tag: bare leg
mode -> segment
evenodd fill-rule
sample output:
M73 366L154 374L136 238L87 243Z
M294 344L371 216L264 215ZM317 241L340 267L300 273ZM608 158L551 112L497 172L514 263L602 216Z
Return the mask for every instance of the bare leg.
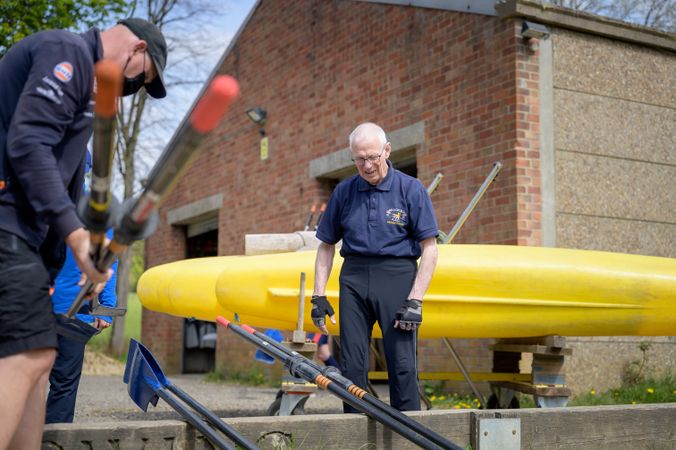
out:
M55 349L50 348L29 351L13 355L0 359L0 416L0 450L10 449L40 449L44 424L46 387L50 371L54 361L56 353Z

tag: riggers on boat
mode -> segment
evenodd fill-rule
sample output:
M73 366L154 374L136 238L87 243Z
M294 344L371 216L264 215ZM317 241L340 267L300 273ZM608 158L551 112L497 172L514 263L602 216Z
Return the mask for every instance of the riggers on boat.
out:
M573 336L605 336L622 335L655 336L676 334L676 259L581 250L497 245L440 245L437 268L424 300L422 325L419 338L502 338L552 335ZM177 316L213 321L215 316L236 317L250 326L294 330L297 323L301 272L307 273L304 329L313 330L310 314L314 269L315 251L252 256L228 256L184 260L155 267L145 272L139 281L138 292L142 304L148 309ZM338 322L338 276L343 259L337 255L325 294L336 308ZM338 334L338 326L328 323L330 334ZM376 328L373 333L378 337L381 331Z

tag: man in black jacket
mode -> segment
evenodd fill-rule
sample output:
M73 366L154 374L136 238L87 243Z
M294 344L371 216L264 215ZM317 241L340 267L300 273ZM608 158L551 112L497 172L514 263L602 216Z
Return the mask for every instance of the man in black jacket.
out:
M94 64L104 58L116 62L124 72L124 94L130 94L145 86L150 95L160 98L166 95L162 77L167 55L166 44L158 28L142 19L129 18L102 32L92 29L80 35L61 30L43 31L27 37L12 47L0 61L0 396L0 450L8 448L39 448L44 424L46 383L54 360L57 339L49 292L50 275L58 272L61 252L54 250L64 242L71 250L81 271L101 288L111 274L98 272L89 256L89 235L76 214L75 203L81 194L85 164L86 144L92 134L94 77Z

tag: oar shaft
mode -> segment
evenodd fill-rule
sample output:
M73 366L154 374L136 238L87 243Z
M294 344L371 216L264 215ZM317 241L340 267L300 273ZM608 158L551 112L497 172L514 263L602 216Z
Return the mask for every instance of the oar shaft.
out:
M491 171L479 189L448 234L444 239L442 243L447 244L454 238L466 221L488 188L500 171L502 167L502 163L498 161L494 163Z
M363 412L403 437L424 449L435 450L441 448L426 438L417 433L411 429L404 426L393 418L379 409L374 407L362 399L350 393L336 383L320 374L313 380L307 380L314 382L320 386L329 391L356 409ZM327 383L323 386L320 384L325 381Z
M191 396L173 384L169 384L166 388L180 399L205 417L212 425L216 427L239 446L247 450L258 450L258 447L241 434L227 424L222 421L218 416L191 397Z
M235 79L227 76L218 76L211 84L190 115L190 120L184 123L152 169L146 189L136 201L132 202L126 211L119 225L115 227L115 236L109 247L101 251L101 242L94 242L93 247L98 257L94 262L99 272L106 272L133 241L145 238L153 231L149 225L150 219L157 209L161 200L168 193L187 166L189 161L204 139L217 125L239 94L239 85ZM107 174L100 181L98 187L92 186L92 193L97 192L98 203L92 195L87 210L108 212L110 180L110 163L112 163L112 140L108 140L112 134L111 121L115 114L114 103L106 102L107 106L100 113L104 116L100 120L99 131L104 137L99 139L101 150L94 160L94 167L99 174ZM89 281L78 294L67 314L71 319L82 306L85 297L94 286Z
M373 406L379 409L392 417L396 420L405 425L444 448L456 450L462 450L462 447L456 445L442 436L417 422L404 414L400 411L387 405L364 390L363 400ZM323 367L308 358L307 363L320 372L325 376L343 387L347 388L348 392L353 393L355 388L360 389L352 381L344 377L333 368ZM248 326L244 329L247 331L253 330L252 334L270 344L290 357L294 357L297 353L266 335Z
M190 119L182 124L149 174L146 188L125 216L123 225L134 227L138 227L145 223L158 207L161 201L173 187L198 151L205 137L216 127L231 105L239 95L239 86L236 80L230 76L221 75L212 81L205 93L197 103L190 115Z
M99 233L104 233L108 224L112 197L111 188L115 135L115 124L117 108L117 101L122 89L123 75L122 70L116 62L104 59L97 63L95 68L97 85L94 123L92 164L91 175L91 186L87 204L88 228Z
M75 315L80 309L85 301L85 297L89 291L94 287L93 283L88 279L87 279L75 298L68 311L66 316L70 318L74 317Z
M157 395L170 405L173 408L191 424L196 428L215 446L220 449L227 450L236 450L236 447L227 442L222 436L203 422L201 418L191 411L161 388L156 390Z
M282 361L293 375L314 383L322 388L331 392L345 402L386 426L408 440L425 449L436 449L440 447L411 429L405 426L386 413L364 401L361 397L366 391L353 389L358 395L353 395L344 387L326 377L315 367L307 362L307 359L296 353L291 356L275 345L271 345L267 341L258 338L249 331L250 327L245 328L219 317L216 322L231 330L273 357Z
M128 248L119 244L114 239L104 251L103 255L96 262L97 271L104 272L111 268L116 259ZM88 278L85 283L81 288L71 306L66 314L67 317L72 318L80 309L84 303L86 296L94 289L94 285Z

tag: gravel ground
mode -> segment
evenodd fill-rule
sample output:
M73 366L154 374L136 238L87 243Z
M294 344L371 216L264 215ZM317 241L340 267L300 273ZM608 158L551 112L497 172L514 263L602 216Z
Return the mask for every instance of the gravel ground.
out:
M122 380L124 365L117 361L95 353L87 352L78 394L75 417L75 423L100 422L128 420L177 419L181 417L163 401L159 400L157 407L149 406L148 412L144 412L133 403ZM261 416L266 414L268 408L275 399L278 389L269 387L255 387L232 383L223 383L207 382L204 375L173 375L168 377L174 384L221 417ZM338 398L328 392L319 390L308 399L305 406L305 414L325 414L342 412L342 403ZM386 397L386 386L378 386L378 391L384 401L389 401Z
M181 418L161 399L155 407L149 405L148 412L144 412L133 403L127 391L127 387L122 381L122 376L100 375L83 375L78 393L75 418L75 423L115 421L122 420L175 419ZM203 375L176 375L168 377L174 384L221 417L261 416L266 414L267 409L275 399L278 389L268 387L251 387L237 384L206 382ZM342 412L342 404L338 398L324 391L319 391L310 397L305 406L306 414L337 413Z

